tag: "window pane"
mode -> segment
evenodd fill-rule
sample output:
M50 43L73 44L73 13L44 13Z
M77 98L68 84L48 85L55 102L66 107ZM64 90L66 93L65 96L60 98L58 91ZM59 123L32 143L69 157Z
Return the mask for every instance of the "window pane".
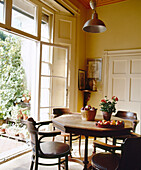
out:
M41 88L44 89L42 88L46 89L44 88L50 88L50 78L48 77L41 77Z
M48 22L49 18L47 15L43 14L42 15L41 28L41 40L47 42L49 42L49 26Z
M66 49L58 48L54 48L53 52L54 56L53 67L53 75L57 76L61 76L66 77L67 75L67 60L66 53Z
M3 23L4 23L4 0L0 0L0 22Z
M46 63L42 63L41 75L50 75L50 65Z
M40 106L43 107L49 107L50 103L49 100L50 102L50 90L48 89L43 89L45 88L41 89L41 97Z
M16 28L23 31L31 34L36 35L36 6L29 2L30 1L24 0L13 0L12 11L12 27Z
M51 49L53 48L47 45L42 45L42 61L52 63L52 59L51 55L52 57L51 52L52 50Z
M60 78L53 78L52 85L53 85L53 89L51 90L53 90L52 101L52 105L56 107L65 107L66 105L66 79Z
M49 119L49 115L50 111L49 110L51 109L47 108L41 108L40 111L40 121L50 120Z

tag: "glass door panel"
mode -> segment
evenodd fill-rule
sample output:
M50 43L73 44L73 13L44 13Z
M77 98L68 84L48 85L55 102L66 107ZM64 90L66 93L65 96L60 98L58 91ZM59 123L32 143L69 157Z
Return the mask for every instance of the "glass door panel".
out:
M52 47L48 45L43 44L42 47L42 62L47 62L52 64L52 52L51 54L52 50Z
M54 59L53 62L53 76L59 76L66 77L67 75L67 70L66 72L67 68L67 64L66 59L67 61L66 54L66 49L56 48L54 48L53 51L53 53L55 57L52 59Z
M45 42L41 42L41 55L42 53L41 60L41 66L40 81L40 85L39 108L39 117L41 121L44 117L44 119L50 117L48 116L52 113L52 109L55 107L67 107L68 96L66 92L67 92L68 86L68 48L57 45L50 44Z
M44 74L45 76L48 75L48 76L51 75L51 67L50 69L51 65L50 64L43 62L42 61L41 73L42 77Z
M66 79L64 78L65 79L61 78L53 78L52 83L52 88L53 92L52 99L52 106L57 107L65 107L66 105Z

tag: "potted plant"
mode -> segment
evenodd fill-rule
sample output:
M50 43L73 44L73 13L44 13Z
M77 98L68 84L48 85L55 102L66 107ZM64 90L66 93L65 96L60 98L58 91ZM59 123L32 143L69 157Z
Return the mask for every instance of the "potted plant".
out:
M81 108L82 120L92 121L95 120L96 113L97 109L95 107L91 107L91 105L86 105L86 106Z
M27 120L29 115L30 115L30 110L26 109L24 109L23 111L22 109L23 120Z
M101 106L100 110L102 111L104 120L108 120L107 121L111 119L112 112L113 114L116 110L115 105L117 104L118 98L114 96L111 98L111 102L107 97L106 95L105 98L101 100L100 106Z

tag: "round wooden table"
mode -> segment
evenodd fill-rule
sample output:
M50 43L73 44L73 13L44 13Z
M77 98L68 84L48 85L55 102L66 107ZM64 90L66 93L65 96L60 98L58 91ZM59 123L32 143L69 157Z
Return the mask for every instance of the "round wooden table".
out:
M83 165L84 163L84 169L87 170L87 166L89 162L88 159L88 138L89 136L98 137L111 137L123 135L128 135L132 129L133 125L132 122L127 120L115 117L111 117L111 120L120 120L124 121L125 125L124 128L101 128L96 126L96 122L103 119L103 116L101 115L96 115L95 121L88 121L82 120L81 114L77 114L73 113L75 114L69 114L63 115L53 119L52 121L54 126L63 131L67 133L70 133L70 137L72 133L78 135L84 135L85 137L85 151ZM71 142L70 144L70 148L72 146Z

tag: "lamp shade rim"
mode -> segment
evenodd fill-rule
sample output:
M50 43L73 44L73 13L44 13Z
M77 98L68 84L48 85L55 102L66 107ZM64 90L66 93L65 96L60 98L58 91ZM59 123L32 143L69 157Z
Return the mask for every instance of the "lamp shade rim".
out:
M83 29L84 31L94 33L100 33L106 31L106 27L103 21L102 21L98 19L91 19L89 20L84 24Z

